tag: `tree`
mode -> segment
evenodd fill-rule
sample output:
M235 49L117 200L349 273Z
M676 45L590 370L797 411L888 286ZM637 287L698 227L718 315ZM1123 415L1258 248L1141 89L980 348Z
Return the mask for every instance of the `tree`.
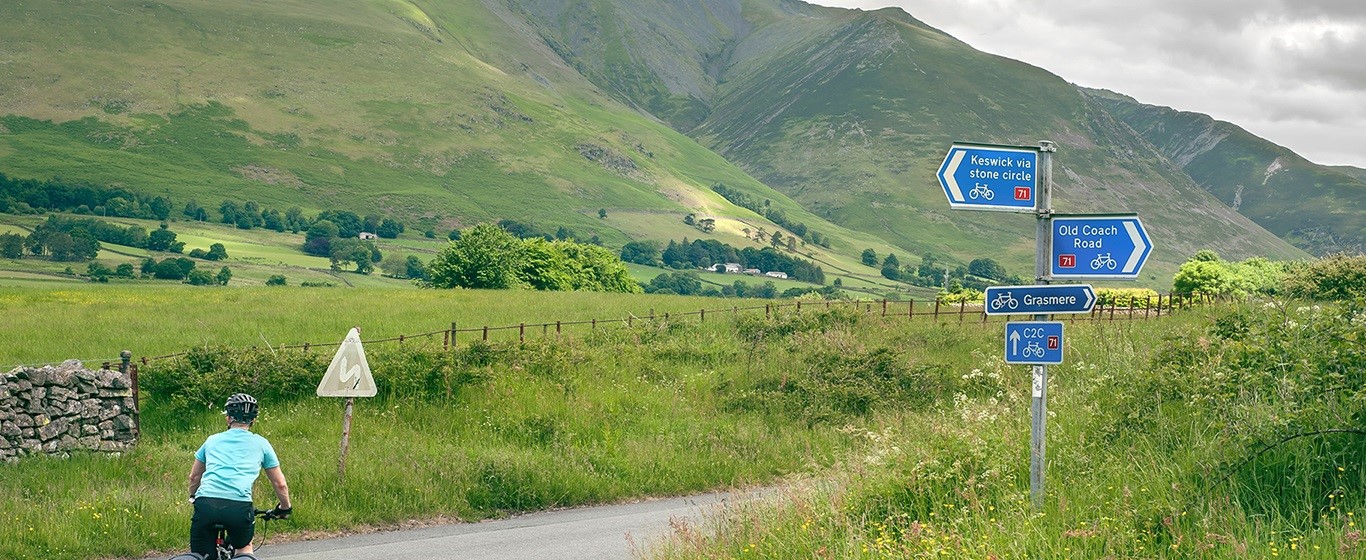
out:
M382 216L371 214L364 217L362 225L362 231L378 234L379 228L382 222Z
M336 224L328 220L319 220L311 225L305 235L305 242L302 250L308 254L318 256L330 256L332 252L332 240L338 238L339 230Z
M600 208L598 211L598 217L601 219L605 219L607 216L607 212L604 208Z
M380 267L385 275L397 278L408 278L407 273L405 258L390 258L381 263Z
M221 222L227 224L237 224L239 220L239 214L242 212L237 203L229 200L224 200L221 204L219 210L222 217Z
M1232 285L1232 276L1226 266L1221 262L1193 259L1181 265L1173 280L1173 288L1175 292L1211 295L1219 295L1229 293Z
M627 262L645 265L654 266L658 265L660 260L661 254L658 242L646 240L647 241L636 241L628 242L622 249L620 253L621 260Z
M889 267L894 267L899 268L900 266L899 260L893 253L889 253L882 261L882 265L884 268Z
M207 221L208 217L207 212L196 200L190 199L186 203L182 213L191 220L200 221Z
M172 246L176 241L177 234L169 230L163 224L163 227L150 233L147 239L146 249L156 251L170 251Z
M459 239L452 242L438 254L428 267L429 284L438 288L453 288L457 287L497 289L518 287L522 285L515 273L522 268L522 245L519 240L505 230L493 224L480 224L460 231Z
M293 233L297 233L307 228L308 224L308 220L303 217L301 208L296 206L288 209L285 214L284 220L286 228Z
M715 219L709 217L698 220L697 225L698 228L707 233L714 232L716 225Z
M266 280L265 285L268 286L283 286L287 285L287 280L285 276L281 275L272 275Z
M214 275L208 271L200 270L193 270L186 277L187 283L196 286L203 286L212 285L216 283Z
M983 278L994 280L1003 280L1007 278L1008 274L1005 268L996 261L990 258L979 258L970 262L968 266L968 272L973 275Z
M131 263L121 263L116 268L114 274L116 277L123 278L134 278L135 268Z
M24 247L24 240L23 236L12 233L0 234L0 256L9 259L17 259L23 257Z
M219 285L226 286L232 277L232 272L228 267L224 266L218 272L215 277L215 279Z
M155 264L152 271L153 276L158 279L173 280L180 280L185 279L194 268L195 265L193 261L183 258L167 258Z
M384 219L377 229L376 233L378 237L388 239L396 239L404 230L403 224L391 219Z
M217 261L226 260L228 256L225 247L222 243L212 243L206 257L207 259Z
M781 247L783 243L783 234L779 231L773 231L771 238L771 245L776 248Z
M890 280L899 281L901 278L901 272L899 267L894 265L884 265L881 271L882 276Z
M411 279L425 281L428 277L427 268L418 256L410 255L404 259L406 277Z
M689 212L683 219L683 223L690 226L696 224L695 214Z
M875 251L870 248L866 248L861 255L861 263L868 266L878 266L878 260Z

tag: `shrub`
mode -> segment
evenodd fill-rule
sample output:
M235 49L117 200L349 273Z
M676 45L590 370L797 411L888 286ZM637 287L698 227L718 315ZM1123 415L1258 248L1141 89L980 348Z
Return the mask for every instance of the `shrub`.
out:
M266 280L265 285L270 286L283 286L287 285L287 281L285 275L272 275Z
M1294 296L1325 300L1347 300L1366 297L1366 255L1333 254L1314 261L1293 266L1284 282L1287 291Z

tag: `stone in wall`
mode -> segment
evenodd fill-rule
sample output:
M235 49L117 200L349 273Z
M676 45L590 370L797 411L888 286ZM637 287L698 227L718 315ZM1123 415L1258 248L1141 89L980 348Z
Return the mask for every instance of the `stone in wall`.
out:
M45 454L66 454L71 451L120 452L131 449L138 439L137 412L130 379L119 371L86 369L80 361L70 360L58 365L16 368L0 378L0 460L15 460L26 455Z

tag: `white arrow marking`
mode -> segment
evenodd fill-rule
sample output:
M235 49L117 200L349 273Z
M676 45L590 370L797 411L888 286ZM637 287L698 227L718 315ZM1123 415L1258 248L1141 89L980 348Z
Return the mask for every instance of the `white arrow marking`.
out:
M1018 354L1018 343L1020 339L1020 335L1018 330L1016 331L1012 331L1009 338L1012 345L1011 348L1011 355L1015 355Z
M946 184L949 188L952 201L957 202L964 202L964 196L961 189L956 181L954 175L964 156L967 151L960 149L955 149L948 165L945 169L943 178Z
M1093 306L1095 298L1095 294L1093 290L1090 285L1084 285L1083 288L1086 298L1086 302L1083 309L1088 311L1094 308Z
M1131 238L1135 247L1134 251L1130 256L1122 270L1125 273L1134 273L1141 259L1147 248L1137 227L1137 222L1131 221L1124 221L1124 226Z

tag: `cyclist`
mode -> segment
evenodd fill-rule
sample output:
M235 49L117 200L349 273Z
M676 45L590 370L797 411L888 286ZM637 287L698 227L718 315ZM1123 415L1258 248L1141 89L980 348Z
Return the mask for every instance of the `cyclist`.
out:
M194 507L190 530L190 548L193 553L212 558L215 553L216 524L226 528L229 541L238 556L251 554L254 525L252 486L263 468L278 500L278 505L269 513L276 518L286 519L293 512L288 487L275 451L265 438L250 431L259 413L257 400L245 393L235 393L227 399L224 409L228 429L208 437L195 454L195 460L189 475L189 494Z

